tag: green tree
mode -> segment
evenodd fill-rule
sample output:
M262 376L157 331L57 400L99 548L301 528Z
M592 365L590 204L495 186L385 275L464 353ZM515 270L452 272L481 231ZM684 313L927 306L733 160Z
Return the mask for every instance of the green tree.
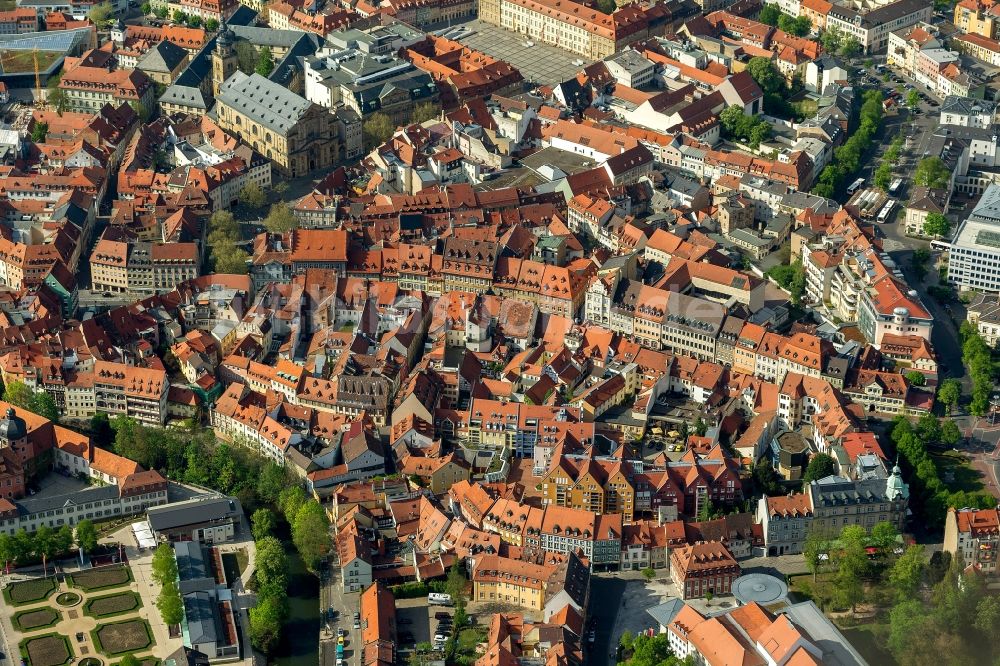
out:
M647 581L651 581L656 577L656 572L653 568L647 567L642 570L642 574Z
M249 610L250 624L249 631L251 642L255 648L266 654L271 652L277 645L280 638L281 630L287 614L286 604L282 603L281 599L274 597L261 597L253 608Z
M29 410L45 418L54 423L58 423L60 419L60 412L53 396L47 390L40 390L33 394Z
M848 525L841 531L840 540L843 551L839 554L837 572L835 578L835 598L839 605L850 607L853 613L858 603L862 602L864 597L863 579L868 572L868 562L866 549L867 535L864 528L856 525Z
M148 16L152 14L152 5L148 2L143 2L140 7L140 10L143 15Z
M158 18L162 20L166 19L169 12L166 6L160 6L153 9L153 14Z
M834 27L826 30L820 35L820 42L824 50L829 53L837 53L840 49L841 45L844 40L844 34L838 28Z
M962 435L960 430L956 423L950 419L945 419L941 425L941 431L940 438L943 443L953 447L961 440Z
M287 584L287 559L281 544L274 536L266 536L256 542L256 578L259 595L264 596L284 596Z
M951 225L947 217L942 214L932 212L927 215L923 227L923 233L928 236L937 237L947 237L950 233Z
M38 122L33 125L31 133L31 140L35 143L42 143L45 141L49 128L48 122Z
M921 387L926 385L926 376L922 373L918 371L910 371L904 375L907 380L912 386Z
M190 14L187 19L187 25L192 28L198 28L201 26L202 20L200 16L196 14Z
M4 572L6 572L9 564L16 560L17 554L15 540L12 536L3 532L0 536L0 563L2 563Z
M276 518L271 510L263 507L255 510L251 516L251 521L252 533L255 541L259 541L264 538L273 534L276 523Z
M272 205L268 215L263 219L263 224L270 233L284 233L290 231L298 226L298 222L289 206L280 202Z
M260 472L256 480L256 490L262 502L270 504L276 504L281 494L288 486L290 481L288 472L286 468L269 461Z
M119 666L141 666L141 662L132 654L128 654L123 657L119 663Z
M375 112L368 117L363 123L362 127L366 148L370 150L385 143L394 134L395 128L389 116L382 112Z
M213 33L218 30L219 26L219 21L213 18L208 18L210 19L206 19L204 26L205 30L210 33Z
M914 181L915 185L936 188L944 188L948 186L951 178L951 172L940 157L927 157L920 160L914 173Z
M30 411L30 406L34 397L32 389L28 387L25 383L18 381L13 381L4 388L3 400L16 407L22 408Z
M255 182L250 182L240 190L239 198L240 202L254 209L260 209L266 204L267 198L265 193L261 187Z
M839 49L839 53L842 57L850 59L860 54L863 49L862 45L856 37L853 36L849 36L841 42Z
M256 73L264 77L270 76L274 68L274 59L269 46L265 45L260 49L257 62L255 66Z
M920 101L920 97L919 93L915 90L911 90L907 95L906 99L906 103L908 107L911 111L916 109L919 105Z
M234 49L236 53L239 70L248 75L255 72L259 59L259 55L257 50L248 40L238 39L235 44Z
M445 587L446 591L452 598L453 602L457 605L465 606L465 590L467 582L466 577L458 560L456 559L449 571Z
M79 547L85 552L91 552L96 549L98 542L98 536L97 531L92 521L86 519L79 522L76 526L76 541Z
M430 102L424 102L415 106L411 114L410 120L411 124L420 124L426 121L436 118L438 115L438 107L434 104ZM609 1L613 3L613 0L607 0Z
M790 265L777 265L768 270L765 274L776 282L784 289L790 293L791 302L795 305L799 305L804 294L805 290L805 271L801 261L796 261Z
M823 534L816 528L810 528L806 536L803 549L803 555L810 572L813 574L813 580L815 581L825 556L828 557L829 545Z
M183 11L179 9L174 9L172 13L171 17L174 23L181 24L186 24L188 19L188 15Z
M52 556L66 554L72 549L74 541L73 534L73 529L67 525L63 525L59 529L55 531L52 542Z
M775 496L783 494L784 492L779 479L774 469L771 464L765 461L759 461L753 465L752 471L752 475L756 489L768 496Z
M611 14L617 9L617 5L615 0L597 0L596 6L599 11L605 14Z
M281 492L277 501L279 509L289 524L292 524L300 508L306 501L306 495L304 490L298 485L294 485L286 488Z
M248 253L240 248L233 245L224 245L212 249L214 270L218 273L223 274L232 274L245 275L248 271L248 267L247 263L250 257Z
M172 546L167 543L162 543L155 549L152 559L151 565L152 577L154 581L163 586L176 580L178 576L178 572L177 565Z
M877 523L872 527L869 539L869 543L878 548L884 551L892 547L897 541L900 533L892 523L886 521L882 521Z
M889 572L888 580L890 586L896 595L897 599L901 601L914 598L922 581L925 566L925 562L922 545L911 545L893 564Z
M782 13L778 20L778 27L785 32L800 37L808 35L812 27L811 22L807 17L794 17Z
M809 483L835 474L837 469L836 461L830 456L824 453L818 453L810 459L803 478L803 483Z
M47 563L49 558L53 555L54 541L54 534L51 528L43 525L36 530L32 535L33 549L34 553L41 556L43 565L43 576L47 574Z
M180 624L184 616L184 611L182 598L176 581L170 581L162 586L156 601L156 605L161 615L163 622L169 626Z
M951 378L943 381L940 385L938 389L937 399L949 409L949 412L957 406L961 398L961 383L958 379Z
M292 539L308 570L315 572L323 560L328 554L332 544L329 532L329 522L325 511L317 501L309 499L299 509L292 524Z
M750 59L747 65L747 70L758 85L765 94L785 93L786 86L784 78L770 59L761 56L757 56Z
M90 426L91 438L98 447L106 448L112 444L114 437L114 432L111 426L109 417L106 412L96 412L90 421Z
M114 19L114 11L110 3L104 2L93 6L89 11L87 15L90 20L99 28L106 28Z
M778 7L777 5L765 4L761 10L758 19L761 22L777 28L780 18L784 15Z
M899 659L906 653L915 637L926 633L926 628L929 622L929 618L921 602L917 600L907 600L895 605L890 612L890 628L888 644L893 654ZM907 663L901 660L900 663Z
M887 160L882 162L875 171L874 180L875 185L884 192L886 192L891 184L892 176L892 163Z

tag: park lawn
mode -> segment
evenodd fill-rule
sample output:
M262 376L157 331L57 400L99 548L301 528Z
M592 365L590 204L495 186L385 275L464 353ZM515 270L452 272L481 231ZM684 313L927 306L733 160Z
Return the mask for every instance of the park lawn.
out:
M838 627L848 641L865 659L870 664L877 664L887 666L898 666L890 651L885 649L889 631L889 625L885 622L870 622L847 628Z
M477 625L460 629L457 639L457 654L475 658L477 645L485 641L487 636L486 628Z
M945 452L930 452L930 456L938 468L940 478L950 492L964 491L972 493L985 490L981 475L978 471L972 468L965 456L955 452L949 451Z

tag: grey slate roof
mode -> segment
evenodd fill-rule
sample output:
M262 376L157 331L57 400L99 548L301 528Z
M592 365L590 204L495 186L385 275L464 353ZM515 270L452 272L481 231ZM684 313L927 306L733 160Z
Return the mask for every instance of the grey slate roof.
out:
M190 643L194 646L201 644L217 642L220 634L218 630L219 621L217 608L214 599L206 592L194 592L184 596L183 599Z
M149 508L147 512L148 521L152 529L158 532L175 528L221 520L229 517L238 518L243 511L237 499L226 497L202 497L195 499Z
M162 41L146 52L137 62L137 68L147 72L167 73L168 74L174 71L187 55L186 50L168 41Z
M311 102L283 87L255 73L249 76L237 70L220 88L218 100L280 135L285 135L305 114L311 106Z
M79 506L96 501L115 500L119 499L119 488L115 485L107 485L87 488L67 494L45 497L34 497L15 501L21 515L27 515L62 508L69 504Z

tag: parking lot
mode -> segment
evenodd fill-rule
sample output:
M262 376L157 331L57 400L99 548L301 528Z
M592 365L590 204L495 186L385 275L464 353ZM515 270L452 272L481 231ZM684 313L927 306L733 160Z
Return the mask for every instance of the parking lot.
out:
M591 62L582 56L551 46L531 41L528 37L484 22L477 19L463 24L467 29L466 34L456 39L463 44L514 65L526 79L535 83L544 83L551 84L568 80L573 77Z

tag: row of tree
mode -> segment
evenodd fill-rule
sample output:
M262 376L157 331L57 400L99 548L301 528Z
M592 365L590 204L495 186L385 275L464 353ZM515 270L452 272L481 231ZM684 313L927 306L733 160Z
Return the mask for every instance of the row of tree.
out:
M863 94L863 102L860 110L858 127L843 144L835 150L833 161L824 168L812 190L817 195L830 198L840 191L845 183L861 166L861 158L870 147L882 121L883 113L883 96L879 90L865 90Z
M994 497L985 491L971 492L962 490L952 491L942 480L937 464L928 451L929 446L941 444L952 448L961 438L961 431L951 419L940 420L933 415L927 414L920 418L914 427L904 416L897 417L890 437L895 446L906 477L910 479L911 506L919 507L923 514L924 524L933 531L941 529L948 507L975 507L986 508L997 505Z
M287 560L282 543L272 534L277 522L273 512L266 508L259 508L251 515L251 525L256 547L255 572L257 603L250 611L250 626L249 631L252 644L266 654L271 652L277 645L280 639L282 627L288 616L287 588L288 580Z
M92 521L84 520L77 524L75 539L73 529L65 525L56 530L44 525L31 534L23 529L13 534L0 534L0 559L5 569L11 564L23 565L41 561L45 569L49 560L68 555L75 544L86 553L97 548L97 533Z
M973 384L971 401L969 405L969 412L976 416L984 416L990 409L990 398L993 390L994 380L998 376L997 367L994 361L992 349L986 344L973 325L968 322L963 322L960 329L960 337L962 341L963 363L968 370Z
M114 452L135 461L146 468L156 470L169 479L204 486L238 498L249 513L259 506L275 506L280 494L293 482L287 470L255 453L250 448L217 440L211 430L198 428L189 430L169 429L144 426L129 417L119 416L111 421L112 440L110 444ZM95 437L95 442L101 445L102 441Z
M165 624L171 626L179 624L183 621L184 615L183 599L179 588L178 569L172 544L164 543L158 546L154 553L151 564L152 577L155 582L160 585L160 591L156 601L156 605Z
M325 511L317 500L307 495L300 486L296 485L285 489L280 493L276 506L291 528L292 541L308 570L315 573L329 554L332 544L329 519Z
M892 181L893 169L896 165L901 155L904 141L903 137L899 135L891 143L874 175L874 182L875 186L884 191L888 191Z

